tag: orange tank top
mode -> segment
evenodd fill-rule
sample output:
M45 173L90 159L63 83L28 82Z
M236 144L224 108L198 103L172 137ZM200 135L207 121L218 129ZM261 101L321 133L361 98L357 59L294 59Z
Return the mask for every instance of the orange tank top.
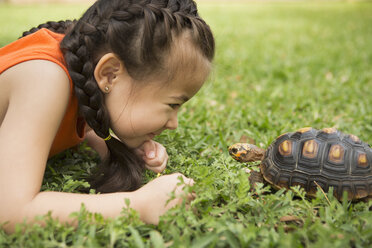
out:
M85 128L86 124L83 118L78 116L78 104L77 99L74 93L72 80L68 72L62 51L60 49L59 44L64 37L64 35L53 32L47 29L42 29L38 31L11 43L4 47L0 48L0 74L11 67L20 63L31 60L47 60L58 64L66 73L68 75L70 87L70 95L68 105L62 121L53 142L52 146L50 150L49 157L61 152L78 144L83 141L85 134Z

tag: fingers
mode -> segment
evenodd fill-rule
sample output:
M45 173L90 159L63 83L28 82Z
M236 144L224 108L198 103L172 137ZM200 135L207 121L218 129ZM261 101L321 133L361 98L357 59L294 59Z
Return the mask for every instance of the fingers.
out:
M160 173L164 171L166 167L167 163L167 158L159 167L157 164L153 165L155 164L149 165L147 161L145 167L150 170L154 172L155 173ZM151 162L149 163L151 164ZM160 178L160 175L159 176Z
M176 179L178 183L175 184L174 192L176 196L176 198L178 198L177 202L180 203L185 199L187 202L191 201L195 199L196 195L194 192L187 192L185 191L185 187L188 186L190 187L194 185L194 180L190 178L188 178L182 174L180 173L175 173L168 176L172 176ZM178 182L182 181L183 183L181 184ZM182 177L182 180L180 180L180 177Z
M153 153L150 151L146 152L146 156L144 158L145 162L150 166L158 166L162 164L163 164L164 161L167 161L168 157L165 147L160 144L156 142L153 142L154 148L154 149ZM148 153L152 154L156 154L155 155L154 157L150 156L147 155Z
M189 187L193 186L195 182L194 181L193 179L189 178L186 177L182 175L183 176L184 184L183 188L182 186L182 190L184 193L184 185L185 186L189 186ZM189 202L195 199L196 197L196 196L195 192L190 192L192 193L187 193L185 197L186 201Z
M158 143L154 141L151 140L146 142L143 145L144 155L143 153L144 159L152 159L156 158L157 154L157 147L156 147Z
M185 177L187 176L182 175L184 184L186 186L193 186L195 182L194 181L193 179L189 178Z
M150 204L144 204L140 211L140 215L141 219L148 223L157 224L159 220L159 216L163 215L167 211L171 208L181 204L186 204L186 208L188 208L190 203L195 197L195 193L190 193L191 189L184 188L188 185L191 186L195 183L192 179L186 177L180 173L175 173L173 174L165 175L155 179L150 182L136 191L140 199L145 199Z
M167 164L168 159L168 155L164 146L159 143L152 140L149 140L144 143L138 148L136 150L136 155L141 156L145 163L146 168L155 172L156 173L158 173L163 172Z
M146 168L155 172L155 173L159 173L163 171L166 167L168 160L168 155L164 146L156 142L152 141L151 144L144 144L144 150L145 156L144 154L143 158L146 164ZM152 157L153 154L155 154L155 157ZM151 142L147 142L145 143L149 143Z
M174 194L174 198L166 203L166 208L168 209L177 205L179 205L183 203L181 202L185 202L188 207L189 202L190 202L196 198L196 194L187 189L184 188L188 186L193 186L195 182L194 181L193 179L187 177L180 173L175 173L173 174L165 175L155 179L153 180L156 181L161 182L166 184L166 187L169 192L173 192ZM169 193L168 195L167 193L168 197L170 197Z
M156 150L155 146L154 141L150 140L145 142L142 145L135 150L136 154L143 157L152 157L152 158L156 156Z

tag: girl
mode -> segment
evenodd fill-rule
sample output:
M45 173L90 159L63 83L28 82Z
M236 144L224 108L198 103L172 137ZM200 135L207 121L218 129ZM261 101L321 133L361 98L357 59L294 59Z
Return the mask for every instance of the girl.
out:
M52 212L52 216L63 222L72 222L68 214L80 209L82 203L90 212L99 212L105 217L117 217L124 206L124 198L130 199L130 207L138 211L142 220L147 223L158 223L159 216L179 202L183 186L178 184L180 174L162 176L140 188L142 171L146 168L158 173L164 170L168 157L164 147L151 139L166 129L175 129L177 125L177 113L180 106L196 94L208 76L214 54L214 40L209 27L198 15L195 3L191 0L97 0L78 21L49 22L24 33L24 37L0 49L0 222L5 230L11 232L16 224L24 221L33 222L35 216ZM102 159L101 168L91 185L103 194L77 194L58 192L40 192L43 175L48 158L84 140L97 151ZM176 198L167 204L169 193L176 192ZM183 176L185 184L193 184L192 180Z

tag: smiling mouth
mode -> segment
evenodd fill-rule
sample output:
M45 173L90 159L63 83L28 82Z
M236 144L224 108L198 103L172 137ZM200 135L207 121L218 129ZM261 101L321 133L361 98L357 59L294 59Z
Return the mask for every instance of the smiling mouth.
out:
M162 133L160 132L156 133L150 133L147 135L151 138L149 139L152 139L156 136L160 135Z
M151 133L147 135L151 138L149 139L153 139L156 135L155 133Z

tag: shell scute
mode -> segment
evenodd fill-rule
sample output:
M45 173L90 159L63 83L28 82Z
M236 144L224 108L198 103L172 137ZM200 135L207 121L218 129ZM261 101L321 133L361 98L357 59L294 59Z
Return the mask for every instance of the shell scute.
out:
M340 136L340 132L337 129L333 128L325 128L323 129L318 131L317 135L315 136L319 139L325 141L334 139L335 140L339 140Z
M321 162L322 157L318 154L321 154L324 148L324 144L320 141L314 137L311 137L311 139L301 141L299 150L303 152L298 154L297 168L298 170L310 175L317 174L319 174L321 170Z
M308 184L308 180L306 176L304 174L300 173L297 173L293 175L291 179L291 186L299 186L305 189L306 189Z
M369 195L368 190L368 185L356 185L355 188L356 193L355 191L355 193L357 198L364 198L368 196Z
M261 171L265 180L271 184L275 184L276 179L279 172L276 166L272 164L273 162L272 160L268 159L267 159L268 157L263 161L263 162L260 167Z
M324 128L321 130L323 133L332 134L337 132L337 129L332 127L333 128Z
M345 148L340 144L332 144L330 147L328 154L328 162L333 163L331 164L339 165L344 164L345 160L344 162Z
M325 178L321 176L313 176L309 178L310 183L310 187L308 193L311 196L315 196L317 192L319 187L321 187L323 191L327 192L328 190L328 180Z
M275 141L272 145L267 151L266 156L269 158L274 157L274 159L271 159L279 168L288 170L292 170L296 167L295 166L296 163L294 154L296 153L296 148L297 146L295 141L289 138L289 136L284 136Z
M305 133L313 129L311 128L313 127L303 127L305 128L301 128L296 131L297 132L301 133Z
M348 151L343 151L343 155L341 157L340 146L343 146L341 145L336 143L331 143L327 145L326 149L326 153L325 153L327 157L324 161L322 168L323 170L323 174L329 178L333 178L336 179L336 178L344 180L349 176L348 172L350 167L349 163L346 163L344 158L349 156L348 155Z
M357 162L358 166L365 168L368 166L368 162L366 153L359 153L358 156Z
M297 140L305 139L310 137L314 137L316 135L317 131L316 129L309 127L305 127L307 128L302 128L298 130L295 132L291 133L287 133L290 137L291 138Z
M313 159L318 155L319 144L313 139L312 139L304 142L302 152L302 156L306 158Z
M351 170L352 175L358 176L362 176L371 175L372 173L372 169L370 160L367 152L363 149L355 149L351 158Z
M354 135L351 134L347 136L356 144L361 144L361 140L359 139L360 138Z
M290 186L290 178L291 178L289 174L283 173L281 173L278 178L278 182L277 180L276 185L277 186L280 188L287 188L287 190Z
M365 147L363 146L367 144L364 144L357 136L353 135L345 135L345 137L341 140L345 143L349 144L353 147Z
M292 155L292 142L289 140L285 140L281 143L280 144L278 148L278 152L279 150L280 155L287 157Z

